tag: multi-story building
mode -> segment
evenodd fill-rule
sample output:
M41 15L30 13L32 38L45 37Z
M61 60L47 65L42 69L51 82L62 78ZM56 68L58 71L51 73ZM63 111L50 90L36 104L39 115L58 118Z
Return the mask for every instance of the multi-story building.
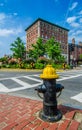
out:
M80 59L80 55L82 54L82 42L80 42L77 44L75 43L75 39L73 37L72 41L73 42L69 44L68 49L69 49L68 52L68 59L69 65L72 60L72 63L80 61L82 61L82 59ZM70 45L73 45L73 50L71 50Z
M68 32L69 30L53 23L47 21L40 18L39 18L34 22L28 27L27 27L25 31L26 31L26 44L27 42L26 47L27 51L31 48L32 44L35 44L37 40L38 37L44 38L43 39L44 42L51 38L52 37L54 37L57 42L61 43L61 47L62 53L63 55L67 56L68 51L67 53L68 48L67 50L68 46Z

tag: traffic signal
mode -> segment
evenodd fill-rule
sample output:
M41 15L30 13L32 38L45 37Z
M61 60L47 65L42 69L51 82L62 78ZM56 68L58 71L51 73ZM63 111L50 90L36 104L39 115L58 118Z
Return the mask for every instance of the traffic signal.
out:
M74 44L70 44L69 46L69 50L71 51L75 51L74 50L75 45Z

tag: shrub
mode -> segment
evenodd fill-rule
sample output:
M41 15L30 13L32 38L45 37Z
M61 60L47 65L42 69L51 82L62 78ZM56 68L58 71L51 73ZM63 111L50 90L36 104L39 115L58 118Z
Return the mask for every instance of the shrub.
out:
M9 68L10 68L12 67L8 64L4 67Z
M34 63L35 63L33 59L25 59L27 60L23 60L23 63L27 64L25 63L29 64L33 62Z
M47 64L48 63L48 59L44 57L38 57L40 58L36 61L39 63Z
M1 61L3 65L4 64L8 63L8 57L3 57L1 58L0 59L0 63Z
M27 69L31 69L32 68L30 64L25 64L25 68Z
M35 63L35 68L38 69L43 69L44 68L44 64L40 63Z
M52 67L54 67L56 69L62 69L62 64L54 64L53 62Z
M6 65L8 64L2 64L2 67L5 68L6 68Z
M11 59L7 62L11 65L17 64L17 59L11 58L13 59Z
M19 64L19 68L24 69L25 67L26 66L22 63L24 62L20 62Z

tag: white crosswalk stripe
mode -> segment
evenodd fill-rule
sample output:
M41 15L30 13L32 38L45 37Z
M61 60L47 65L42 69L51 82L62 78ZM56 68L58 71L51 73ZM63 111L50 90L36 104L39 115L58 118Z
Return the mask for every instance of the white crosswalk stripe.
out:
M1 83L0 84L0 90L1 92L6 91L9 89Z
M42 82L40 78L40 80L35 78L32 78L28 76L22 76L28 79L30 79L38 82ZM38 77L38 76L37 75L37 77Z
M23 86L27 86L31 87L31 85L20 80L16 78L12 78L12 80L13 80L17 83Z
M70 98L73 99L82 103L82 93L80 93L76 95L72 97Z
M38 74L34 74L36 75L29 75L14 77L4 78L0 79L0 92L11 92L21 90L30 88L35 87L42 84L43 80L42 82L42 79L38 78L41 76ZM75 78L81 76L82 76L82 73L79 71L78 70L76 74L76 70L75 72L58 72L59 77L60 78L56 80L58 81L67 80L68 79ZM10 82L10 80L12 80L11 83L13 80L17 85L18 83L17 88L15 84L15 86L16 87L12 87L12 84L10 84L11 88L9 88L9 85L8 87L7 82ZM36 83L32 84L31 84L31 81ZM6 83L4 85L4 83L6 79ZM30 83L28 83L28 80L30 80ZM25 81L24 79L25 77ZM14 86L14 83L13 85Z
M62 79L58 79L57 81L67 80L68 79L75 78L81 76L82 76L82 74L78 74L80 75L77 75L73 76L75 75L67 77L63 77Z

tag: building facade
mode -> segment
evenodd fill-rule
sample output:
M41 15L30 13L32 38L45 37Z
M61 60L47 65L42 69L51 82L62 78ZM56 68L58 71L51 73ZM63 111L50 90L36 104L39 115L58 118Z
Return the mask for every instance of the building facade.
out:
M39 37L43 38L43 40L44 42L51 38L52 37L54 37L57 42L61 43L61 47L62 53L63 55L67 56L68 52L67 49L68 51L68 32L69 30L65 28L61 27L57 25L47 21L40 18L39 18L34 22L28 27L27 27L25 31L26 31L26 46L27 52L30 48L31 49L32 44L35 44L38 38Z
M71 56L73 60L79 61L80 60L80 56L82 53L82 42L78 42L80 43L74 45L74 51L71 52Z
M79 57L82 55L82 42L80 42L77 44L75 43L75 39L73 37L72 42L73 43L69 43L68 46L68 61L69 65L71 62L72 64L77 63L80 61L82 62L82 58ZM73 48L70 48L70 46L71 44Z

